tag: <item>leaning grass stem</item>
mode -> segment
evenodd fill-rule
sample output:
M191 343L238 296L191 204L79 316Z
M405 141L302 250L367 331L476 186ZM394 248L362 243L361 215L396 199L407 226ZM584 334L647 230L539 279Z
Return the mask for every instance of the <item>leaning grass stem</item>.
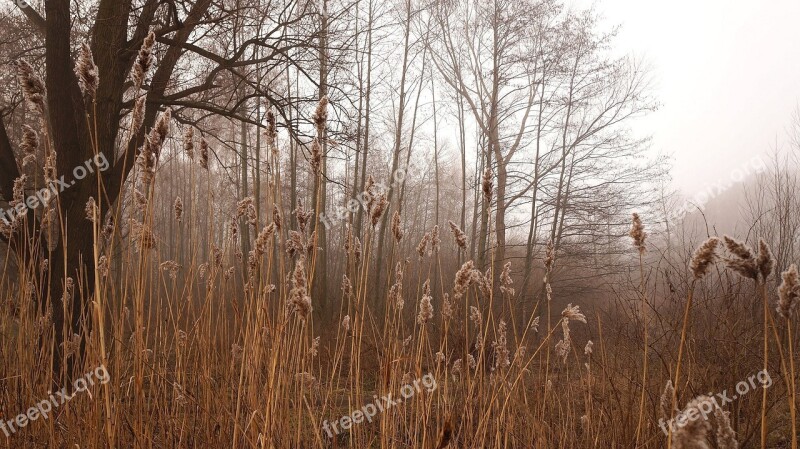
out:
M769 317L769 305L767 292L765 284L760 284L761 291L763 299L764 324L763 335L763 367L765 373L768 369L769 355L768 335ZM767 388L764 386L762 394L761 421L760 433L761 441L761 448L766 449L767 441L767 422L766 418L767 414Z
M796 412L796 395L794 354L793 349L793 342L792 323L791 319L787 319L788 347L788 355L790 367L790 383L789 388L791 388L790 401L790 411L792 435L792 449L797 449L798 443Z
M694 290L696 279L690 284L684 311L681 335L678 351L674 380L673 384L674 388L672 397L670 410L675 410L677 403L681 368L682 358L684 348L687 334L689 319L691 309ZM667 440L667 448L671 449L672 445L672 428L670 427L668 431Z
M639 255L640 283L640 293L642 298L641 303L641 312L643 323L644 342L643 349L642 385L639 406L639 413L636 432L635 443L635 447L639 447L642 425L644 420L645 406L645 400L647 392L648 362L648 346L649 342L648 319L648 308L646 292L644 282L644 272L642 256L642 252L640 250Z

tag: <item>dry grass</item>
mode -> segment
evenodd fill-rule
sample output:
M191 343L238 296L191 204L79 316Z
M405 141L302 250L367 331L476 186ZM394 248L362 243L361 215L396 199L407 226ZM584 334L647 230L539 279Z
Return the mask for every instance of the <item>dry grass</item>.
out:
M393 219L390 257L376 261L376 225L388 206L384 193L370 187L366 234L345 238L342 290L319 298L311 294L320 254L313 229L320 219L301 205L291 214L282 209L280 163L273 137L271 184L258 217L252 201L240 201L234 218L219 219L206 141L201 140L199 163L191 163L182 200L166 197L158 187L157 161L142 153L112 231L99 218L82 224L94 237L94 285L75 278L67 301L92 301L91 316L84 316L85 348L71 338L66 353L83 352L82 363L67 374L74 379L98 366L106 366L112 379L58 408L50 420L40 419L1 442L6 447L57 447L410 448L590 448L734 448L725 426L727 414L716 414L713 432L708 421L675 433L674 443L658 428L662 402L670 414L701 394L731 389L766 365L776 382L762 394L743 395L726 408L741 447L784 447L795 427L794 375L790 320L773 320L775 292L763 271L747 283L748 255L739 245L727 244L736 259L715 265L716 243L705 245L688 270L688 260L679 261L671 280L659 277L670 260L647 257L643 226L636 215L631 244L632 279L610 279L614 295L597 299L584 313L559 293L554 249L548 250L537 292L514 292L511 265L502 273L480 272L471 261L454 271L452 250L445 255L435 227L419 246L406 243L400 214ZM51 389L52 323L37 311L37 288L50 273L37 262L6 251L0 287L8 299L0 309L0 413L7 422L47 396ZM322 426L387 394L398 396L403 386L430 373L437 385L331 438ZM239 254L238 220L246 220L256 238L252 254ZM148 145L166 142L169 112L163 114ZM177 229L179 248L172 248L158 236L167 226ZM391 272L386 290L376 285L378 271ZM463 248L465 236L451 222L455 246ZM491 173L483 181L484 195L492 197ZM661 401L663 387L671 379L676 388ZM190 153L193 137L187 133L182 146ZM753 319L763 307L764 322Z

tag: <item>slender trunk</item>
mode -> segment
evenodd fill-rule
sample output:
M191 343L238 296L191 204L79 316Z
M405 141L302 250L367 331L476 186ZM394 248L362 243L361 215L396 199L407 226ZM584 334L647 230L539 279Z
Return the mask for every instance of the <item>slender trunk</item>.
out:
M317 226L317 220L313 220L312 225L312 232L317 231L317 243L321 250L317 252L316 265L314 269L314 287L315 296L322 305L322 311L326 312L329 308L329 304L327 292L327 282L328 278L327 257L328 252L327 243L327 226ZM327 11L328 1L322 0L321 31L319 45L320 71L319 96L320 100L328 94L328 55L327 51L328 41L328 15ZM315 177L316 188L314 198L317 204L317 216L326 213L327 199L327 153L328 149L327 134L327 129L323 129L318 132L317 138L322 146L321 175Z
M486 254L488 235L488 213L491 207L490 201L487 201L485 196L480 194L481 188L478 181L476 189L481 200L480 227L480 231L477 237L478 241L477 256L477 265L480 270L486 270ZM492 156L490 151L486 148L485 153L484 166L483 171L492 166ZM480 176L476 176L477 180L476 181L480 179Z
M248 197L250 192L248 178L249 178L248 167L248 155L247 126L245 122L241 122L239 139L241 140L240 146L241 180L241 185L240 200ZM240 222L240 248L242 253L246 258L250 250L250 245L249 226L247 217L245 215Z
M391 169L389 174L390 178L396 173L399 167L399 159L402 146L402 137L404 122L404 115L406 103L406 81L408 73L409 58L410 52L411 12L412 6L410 0L405 3L407 11L404 32L404 46L400 85L398 118L396 123L395 136L392 164ZM394 190L390 185L388 190L387 197L389 205L381 220L380 229L378 238L377 261L382 261L385 248L386 234L388 219L391 214L391 210L393 202ZM380 296L382 292L383 281L382 270L377 270L377 286L376 293Z
M367 167L367 158L370 146L370 123L371 111L370 106L372 82L371 76L373 41L373 19L374 13L372 0L370 0L368 8L367 41L367 47L366 51L367 57L367 61L366 74L367 72L364 112L364 138L362 154L361 171L361 178L359 182L359 192L363 192L365 188ZM355 228L354 235L361 236L364 211L364 207L359 207L355 223Z
M526 293L528 284L532 277L533 261L533 255L536 242L536 236L538 220L537 206L539 181L541 145L543 112L544 106L544 87L542 87L540 94L537 123L534 164L534 172L532 184L531 213L531 218L528 235L526 248L525 269L522 291ZM545 84L542 79L542 86Z
M458 115L461 158L461 191L462 195L460 219L460 226L462 231L466 232L466 197L467 193L466 188L466 136L464 122L465 118L463 100L461 96L457 94L458 104ZM464 260L463 252L458 252L458 265L463 264Z
M438 153L438 121L436 100L435 89L435 85L432 72L431 75L431 90L432 94L433 116L434 146L434 163L435 187L436 191L435 200L435 221L437 225L440 224L440 195Z

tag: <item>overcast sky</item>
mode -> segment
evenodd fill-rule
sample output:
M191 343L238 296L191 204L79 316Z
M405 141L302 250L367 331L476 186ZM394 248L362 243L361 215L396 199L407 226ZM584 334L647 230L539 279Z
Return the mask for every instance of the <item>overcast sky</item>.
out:
M675 186L689 194L710 184L730 179L730 174L757 154L766 154L773 148L786 142L786 130L800 99L800 0L693 0L652 1L632 0L598 0L593 3L608 24L622 25L617 43L619 48L645 60L652 67L654 93L661 104L660 110L636 124L638 130L652 135L654 149L673 156L673 177ZM588 5L592 3L576 0L576 5Z

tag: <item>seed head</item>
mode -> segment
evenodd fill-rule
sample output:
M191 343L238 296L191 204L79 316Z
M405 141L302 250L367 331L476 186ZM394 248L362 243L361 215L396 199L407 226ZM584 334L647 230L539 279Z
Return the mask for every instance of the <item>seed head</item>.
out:
M151 31L144 40L134 64L132 77L134 82L136 92L141 88L150 69L153 64L152 50L155 43L155 34Z
M669 421L672 417L677 408L673 407L672 402L675 392L673 385L671 380L668 380L660 398L660 407L661 417L665 421Z
M78 59L76 63L75 72L78 78L79 86L84 95L94 100L99 82L98 68L94 61L91 49L88 44L83 43L78 55Z
M93 197L89 197L85 207L86 219L95 224L98 220L98 214L97 205Z
M322 149L318 139L314 139L311 145L311 158L310 163L315 177L320 175L321 171L322 155Z
M490 168L486 168L483 175L482 185L482 189L484 197L487 203L491 203L493 192L493 174Z
M510 261L505 264L500 277L501 286L500 288L501 292L509 296L514 296L515 292L514 288L510 286L513 285L513 280L510 275L511 269L511 263Z
M730 412L724 411L719 407L715 407L714 412L714 421L716 428L716 441L719 449L738 449L739 445L737 440L735 431L732 428L730 420Z
M727 236L723 236L723 240L727 249L735 256L732 258L724 258L726 266L741 276L750 279L757 280L760 272L756 261L750 248L745 243L737 241Z
M431 248L429 254L429 256L434 253L439 254L441 240L439 236L439 226L435 225L432 231L431 236Z
M798 283L798 273L796 264L792 264L786 271L782 273L782 282L778 290L779 297L777 311L782 317L788 320L796 306L800 295L800 286Z
M274 234L276 228L274 223L270 223L270 224L264 227L257 237L255 244L256 244L256 251L259 255L263 255L267 252L270 240Z
M768 244L763 239L759 239L759 252L756 263L760 273L764 282L768 279L774 267L775 262Z
M710 422L706 419L699 418L699 419L690 420L683 426L676 426L677 428L672 435L672 446L676 449L710 449L707 439L708 434L711 429ZM708 404L714 403L710 397L702 395L689 402L682 413L685 417L694 415L702 416L702 412Z
M454 236L456 243L461 250L466 249L467 240L464 232L452 221L448 221L448 223Z
M417 252L419 255L420 260L424 257L428 243L429 242L431 237L429 233L425 233L423 237L417 247Z
M372 226L375 227L386 209L388 205L387 197L385 193L382 193L375 202L373 206L374 206L370 211Z
M274 154L277 154L277 150L276 143L277 138L276 119L273 111L271 109L267 112L266 119L267 124L265 134L267 146Z
M420 325L424 325L428 323L433 317L434 312L432 304L432 299L430 285L430 280L428 279L425 283L423 289L423 296L420 303L419 313L417 319L417 320Z
M297 260L292 278L292 288L290 292L289 306L291 310L303 320L307 319L308 315L312 312L311 299L307 292L307 282L305 270L305 258L302 257Z
M495 359L495 364L494 368L497 370L501 370L510 366L510 353L508 348L506 332L507 334L507 325L505 321L501 320L498 327L496 340L491 344L494 351Z
M644 227L638 214L639 213L632 213L632 227L629 234L634 240L634 246L639 250L640 254L644 253L646 248L645 245L646 232L644 231Z
M553 242L552 240L548 242L546 250L544 262L545 267L548 274L552 271L555 254L555 251Z
M392 218L392 230L395 240L399 243L403 236L403 231L401 228L401 220L399 211L395 211Z
M695 279L700 279L706 275L710 267L717 259L716 249L719 243L719 239L716 237L711 237L696 250L690 262L690 267L694 275Z
M16 64L17 77L25 100L32 109L36 109L43 113L44 109L45 86L41 79L34 71L32 66L28 62L20 59Z
M182 199L181 199L179 195L175 200L174 205L174 214L176 221L181 222L183 217L183 212L184 212Z
M186 154L189 159L194 159L194 129L190 126L187 127L183 137L183 147Z
M130 139L137 135L141 129L143 125L145 112L146 100L146 96L142 96L137 98L135 102L131 117Z
M320 100L314 113L312 117L317 130L318 136L323 136L326 128L328 114L327 109L329 102L328 96L323 96Z
M343 297L348 298L352 298L353 291L351 282L345 273L343 276L341 289L343 293Z
M209 146L205 138L201 138L200 145L200 165L203 169L208 170L209 168Z
M585 315L580 312L579 306L573 306L570 302L562 312L562 316L567 320L579 321L585 324L587 321Z
M471 259L463 264L456 274L454 284L453 297L456 301L462 298L464 293L466 292L473 278L472 272L474 271L474 262Z
M20 147L24 154L30 155L34 154L37 149L39 145L39 137L37 132L33 128L28 125L23 125L22 129L23 133L21 142Z

